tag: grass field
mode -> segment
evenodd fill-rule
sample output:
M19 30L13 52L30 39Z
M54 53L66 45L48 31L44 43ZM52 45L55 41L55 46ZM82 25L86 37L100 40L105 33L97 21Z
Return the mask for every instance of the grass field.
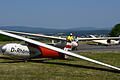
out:
M0 41L0 45L2 45L10 43L19 43L21 41L6 41L2 42L4 41Z
M96 64L86 61L72 57L68 57L70 58L68 60L56 59L44 59L46 58L38 59L34 59L27 62L18 61L10 60L6 57L2 56L0 56L0 80L120 80L120 72L117 71L110 68L106 67ZM104 53L100 52L102 53L76 53L79 54L95 59L103 62L108 63L115 66L120 67L120 53L118 52Z

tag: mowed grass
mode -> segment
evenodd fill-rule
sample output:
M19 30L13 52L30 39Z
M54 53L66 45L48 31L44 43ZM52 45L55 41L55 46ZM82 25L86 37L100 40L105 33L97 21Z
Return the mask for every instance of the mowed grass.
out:
M6 57L2 56L0 56L0 80L120 80L120 72L113 69L96 64L83 60L72 57L68 57L70 58L68 60L56 59L40 58L42 59L34 59L30 60L27 62L20 61L10 60ZM97 53L76 53L78 54L86 56L103 62L108 63L115 66L120 67L120 53L118 52L108 52L104 53L101 52Z
M0 40L0 45L2 45L10 43L20 43L20 41L7 41L1 42Z

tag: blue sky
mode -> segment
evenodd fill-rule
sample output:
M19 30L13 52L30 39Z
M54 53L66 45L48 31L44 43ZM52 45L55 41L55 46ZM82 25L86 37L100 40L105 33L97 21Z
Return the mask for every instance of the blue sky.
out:
M55 28L64 28L81 27L100 27L98 28L107 27L105 28L113 27L115 24L120 23L120 0L0 0L0 26L25 26L36 27Z

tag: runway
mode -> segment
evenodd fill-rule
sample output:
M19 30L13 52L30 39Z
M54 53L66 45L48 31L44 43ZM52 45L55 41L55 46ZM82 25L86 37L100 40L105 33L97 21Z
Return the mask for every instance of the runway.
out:
M76 52L109 52L116 51L120 51L120 45L116 45L106 46L102 45L90 44L80 44L78 47L78 51Z
M116 51L120 51L120 45L116 45L106 46L101 45L89 44L81 44L78 46L78 50L73 52L109 52ZM0 45L0 53L2 53L1 50L2 45Z

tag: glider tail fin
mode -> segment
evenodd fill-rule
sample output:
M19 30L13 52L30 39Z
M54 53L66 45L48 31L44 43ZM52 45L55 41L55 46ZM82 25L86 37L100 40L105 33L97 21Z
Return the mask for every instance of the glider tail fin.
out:
M67 51L71 51L72 49L72 43L71 42L67 42L65 47L64 50Z
M97 38L93 35L90 35L90 37L95 38Z

